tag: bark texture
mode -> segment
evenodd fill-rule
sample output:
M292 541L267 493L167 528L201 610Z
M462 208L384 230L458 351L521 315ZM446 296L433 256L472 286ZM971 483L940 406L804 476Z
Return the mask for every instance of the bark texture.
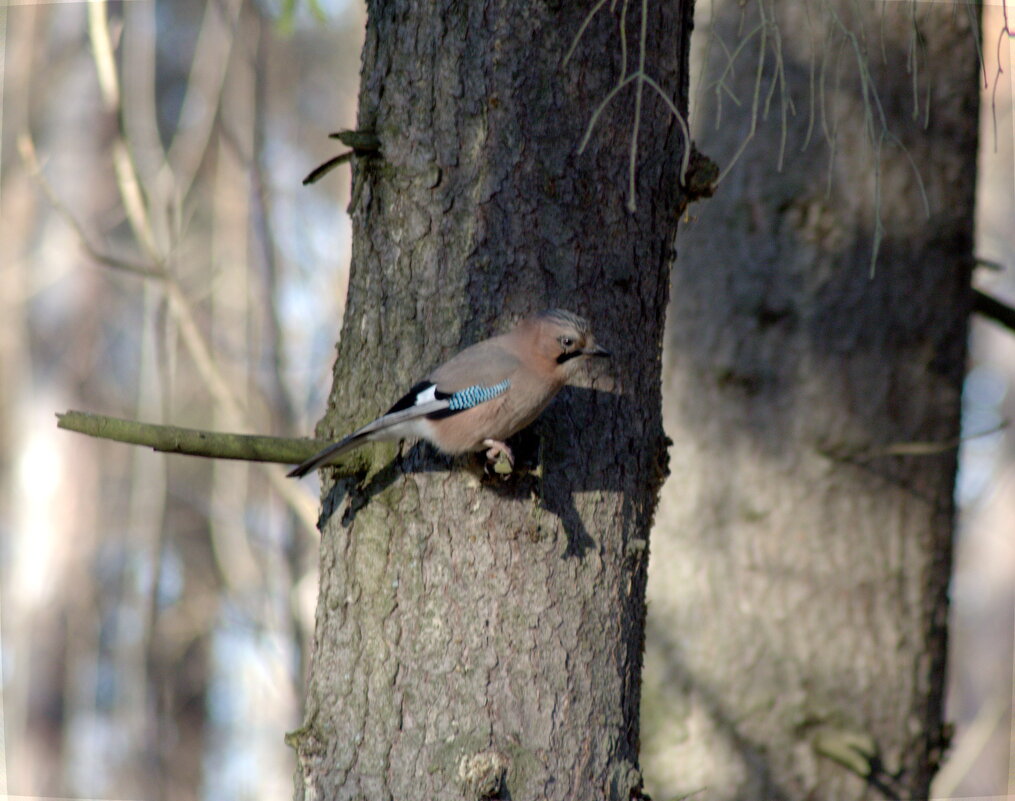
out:
M518 316L556 305L584 314L615 359L583 387L566 389L538 423L542 475L483 482L423 444L401 451L378 448L375 470L358 482L324 486L320 594L305 723L290 738L298 752L298 796L329 799L630 798L639 788L638 736L647 540L666 459L660 409L661 344L673 238L682 198L677 174L684 141L664 104L646 93L642 109L637 214L625 209L634 84L618 94L603 115L585 153L576 150L593 110L621 78L620 10L596 14L566 68L561 63L588 9L557 2L371 2L363 61L359 127L377 131L381 157L359 161L355 177L353 265L329 414L318 432L326 437L344 433L378 414L426 372L461 348L505 328ZM647 54L652 76L685 108L689 3L649 4ZM634 8L625 16L630 73L639 16Z
M769 115L743 159L680 237L681 258L675 267L665 377L672 470L654 539L645 705L649 789L665 797L708 788L701 798L775 801L781 799L925 798L947 738L942 716L956 447L971 289L978 80L973 22L962 5L928 3L780 2L769 5L718 3L713 14L727 44L753 30L764 7L767 39L755 35L725 80L742 104L736 108L725 91L722 124L716 130L714 93L699 114L701 147L723 165L748 136L760 45L767 49L758 115L773 90ZM906 150L885 137L880 158L880 213L885 232L873 275L869 263L877 223L873 149L863 127L867 118L880 138L881 114ZM782 142L780 78L773 61L778 47L797 114L788 113L784 172L775 170ZM869 71L880 100L859 86L858 54ZM931 214L924 212L914 166L923 180Z

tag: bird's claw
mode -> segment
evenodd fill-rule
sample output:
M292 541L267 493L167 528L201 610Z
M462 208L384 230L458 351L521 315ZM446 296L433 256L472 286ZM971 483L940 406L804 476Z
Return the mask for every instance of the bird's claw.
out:
M487 439L482 442L488 449L486 453L487 460L494 463L493 468L494 472L504 475L511 473L514 465L514 458L510 447L504 443L496 440Z

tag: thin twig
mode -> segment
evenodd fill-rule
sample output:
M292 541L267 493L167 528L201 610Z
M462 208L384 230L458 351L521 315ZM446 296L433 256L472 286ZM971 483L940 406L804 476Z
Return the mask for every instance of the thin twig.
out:
M718 95L720 89L725 90L730 96L738 107L742 105L739 99L726 84L726 77L728 73L732 78L735 74L735 61L741 52L756 35L763 34L765 26L764 21L757 25L739 41L736 48L730 53L722 39L718 39L727 55L727 62L726 66L718 78L709 85L710 91L714 88ZM718 129L721 122L721 115L717 112L716 129Z
M807 39L811 49L809 64L809 110L808 123L803 142L800 148L800 152L807 150L814 127L816 102L815 89L815 81L817 57L815 51L815 43L816 37L813 27L809 3L804 5L807 24Z
M607 1L605 0L599 0L589 12L583 21L573 41L562 62L562 67L567 65L584 33L594 17Z
M112 268L144 278L163 279L162 273L145 264L124 259L103 252L94 244L83 226L60 199L43 173L33 142L28 135L23 133L18 138L18 149L29 176L34 180L53 209L74 231L82 247L89 256L96 261Z
M1002 8L1003 23L998 35L996 46L996 60L997 64L991 96L991 104L994 139L994 150L996 154L998 137L997 130L997 115L996 96L998 85L1003 74L1001 46L1005 38L1015 38L1015 31L1009 23L1008 15L1007 0L1002 0L1001 8Z
M737 162L755 135L757 128L758 108L760 97L762 76L764 72L768 23L764 16L764 9L763 4L759 3L759 11L762 16L762 20L758 27L760 31L760 40L758 52L758 61L756 69L754 90L752 100L750 129L731 159L726 165L715 181L715 187L719 185Z
M974 288L974 311L1002 325L1015 333L1015 308L980 290Z
M938 441L919 440L895 442L879 448L864 448L844 446L822 446L818 452L822 455L834 461L862 464L886 457L922 457L935 456L951 452L959 448L964 442L996 434L1007 429L1010 424L1006 421L989 429L966 435Z
M668 107L680 125L684 140L684 146L682 156L680 174L680 184L684 185L691 152L691 143L688 123L671 99L657 82L647 74L641 77L646 84L655 90L658 95Z
M621 90L639 77L637 74L632 74L618 84L611 90L607 94L594 111L587 126L586 131L579 145L578 153L581 154L587 145L597 121L600 116L606 107Z
M627 74L628 55L627 44L627 13L629 0L623 0L618 26L621 50L621 68L618 83L622 82L625 78Z
M179 127L175 133L166 156L167 163L171 165L176 191L180 197L187 197L207 148L217 115L204 112L198 113L197 109L218 108L221 102L230 56L237 33L237 22L242 4L239 0L208 3L201 23L181 106L180 119L191 121L191 125Z
M703 25L708 32L703 52L699 59L698 73L695 87L689 98L689 116L693 116L701 107L704 97L704 77L707 73L711 58L712 46L718 39L715 29L714 22L715 9L713 4L709 2L708 7L709 20ZM693 105L690 104L693 98Z
M998 261L980 257L975 257L975 266L984 268L996 272L1002 273L1007 269L1005 265Z
M648 0L642 0L641 9L641 22L639 42L638 73L643 78L637 82L635 93L635 106L629 155L629 190L627 208L632 213L637 212L636 201L636 171L638 147L638 141L640 129L644 78L646 77L645 68L647 41L647 30ZM685 154L690 149L686 140L684 148Z
M900 456L931 456L952 451L968 441L993 435L1004 431L1008 426L1008 422L1004 422L987 430L939 442L929 441L898 442L888 446L882 450L879 455ZM872 455L878 455L877 451Z

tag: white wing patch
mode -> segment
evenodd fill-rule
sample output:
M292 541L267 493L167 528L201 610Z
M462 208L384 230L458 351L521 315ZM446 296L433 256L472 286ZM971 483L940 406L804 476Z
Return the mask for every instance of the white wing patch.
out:
M416 406L436 400L436 384L431 384L431 385L417 394L415 400L414 405Z

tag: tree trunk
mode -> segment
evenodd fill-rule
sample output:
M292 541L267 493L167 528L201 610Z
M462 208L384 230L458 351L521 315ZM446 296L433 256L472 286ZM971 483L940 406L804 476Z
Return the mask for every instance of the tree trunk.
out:
M557 2L369 3L358 126L380 136L380 156L360 159L355 170L353 265L330 407L319 433L337 437L378 414L437 363L522 316L547 307L566 307L589 318L600 342L614 351L613 363L581 388L566 389L538 424L542 474L479 482L474 473L424 447L376 449L376 468L357 482L325 480L322 522L321 584L305 723L290 739L298 751L298 795L327 799L630 798L638 789L639 706L647 539L666 460L660 410L661 344L672 244L683 195L677 181L684 140L667 106L645 88L640 117L636 213L628 212L628 157L638 83L628 84L604 111L584 153L576 152L592 112L622 77L618 23L625 25L629 75L638 56L639 11L604 8L592 18L567 66L561 64L588 10ZM648 4L646 71L685 110L689 3Z
M717 3L713 16L728 47L755 28L759 6L770 18L723 79L741 104L722 91L722 124L715 129L714 93L699 116L702 147L723 166L750 133L752 96L759 91L758 117L772 94L769 115L741 161L681 237L681 257L674 274L665 383L674 476L666 488L654 545L646 687L648 788L665 796L708 788L708 799L794 799L925 798L947 738L942 715L956 449L971 289L978 85L974 13L954 4L829 2L815 5L779 0L769 5ZM783 136L780 80L784 79L796 105L795 117L787 107L785 171L776 171ZM716 44L707 86L727 64ZM765 75L755 89L758 47L766 48ZM859 53L878 95L860 86ZM884 230L873 273L870 256L881 224ZM881 116L903 147L882 135ZM881 144L878 182L872 142ZM925 213L917 170L930 206ZM781 50L783 76L773 64Z

